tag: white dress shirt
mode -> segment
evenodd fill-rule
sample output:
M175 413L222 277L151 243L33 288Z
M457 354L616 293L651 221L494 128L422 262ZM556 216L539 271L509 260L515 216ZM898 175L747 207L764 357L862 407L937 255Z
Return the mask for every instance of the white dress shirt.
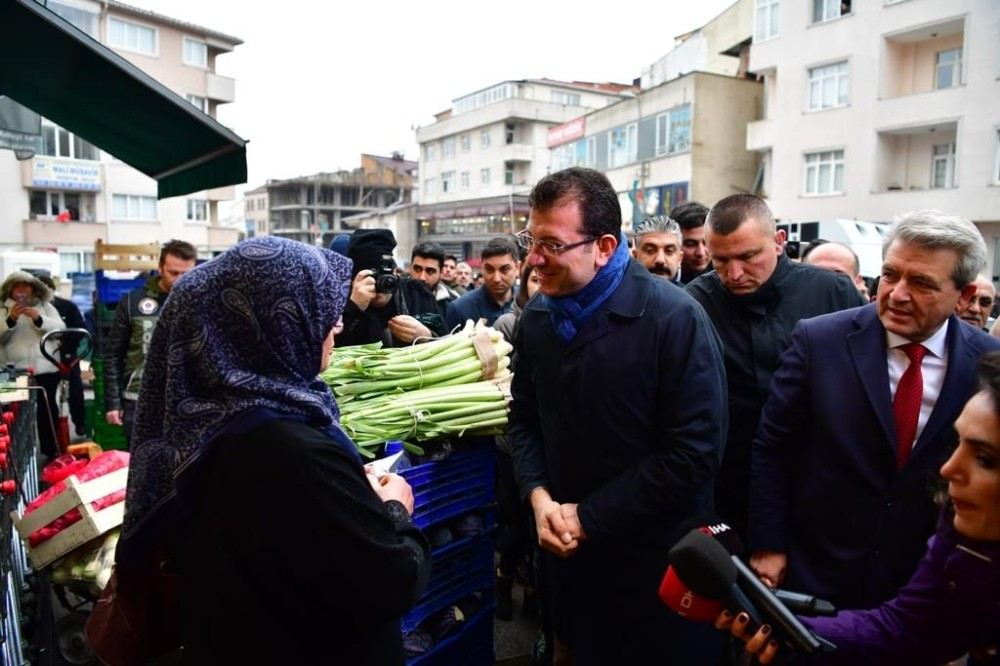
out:
M927 351L923 359L921 369L923 384L923 391L920 412L914 442L918 440L940 394L947 368L947 347L946 342L949 320L946 320L933 335L921 343ZM894 399L899 381L910 363L908 356L900 347L912 341L886 330L888 354L887 363L891 393Z

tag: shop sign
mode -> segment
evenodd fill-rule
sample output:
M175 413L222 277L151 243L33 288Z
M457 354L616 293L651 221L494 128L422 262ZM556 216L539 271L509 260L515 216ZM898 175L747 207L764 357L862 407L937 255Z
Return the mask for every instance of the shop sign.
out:
M43 188L67 190L99 191L101 178L100 164L96 162L72 160L44 157L37 157L33 160L32 175L32 186L36 188Z

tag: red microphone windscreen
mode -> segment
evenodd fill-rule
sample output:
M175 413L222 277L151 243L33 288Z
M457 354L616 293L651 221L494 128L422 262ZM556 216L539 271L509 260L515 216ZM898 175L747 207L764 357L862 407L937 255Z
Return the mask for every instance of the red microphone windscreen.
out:
M698 596L685 585L670 566L662 579L659 589L659 595L662 601L678 615L697 622L713 622L719 614L725 607L721 601L707 599Z

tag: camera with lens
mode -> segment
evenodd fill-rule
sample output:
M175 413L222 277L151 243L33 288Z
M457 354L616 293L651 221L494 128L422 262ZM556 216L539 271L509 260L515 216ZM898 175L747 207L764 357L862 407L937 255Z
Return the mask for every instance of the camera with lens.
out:
M375 267L372 269L377 293L393 293L399 286L400 279L396 274L396 264L391 254L389 255L382 255Z

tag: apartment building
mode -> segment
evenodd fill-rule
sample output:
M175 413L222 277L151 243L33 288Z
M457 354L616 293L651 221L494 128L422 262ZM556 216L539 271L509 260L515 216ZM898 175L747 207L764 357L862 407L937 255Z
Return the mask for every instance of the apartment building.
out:
M18 162L12 151L0 150L0 249L47 249L59 252L63 273L92 270L94 241L100 239L108 243L146 243L178 238L192 242L203 256L211 256L238 242L240 229L221 226L218 203L235 199L235 187L229 186L158 201L157 182L56 124L42 119L41 148L32 158ZM47 8L83 32L105 44L213 118L219 105L235 100L235 80L216 74L216 59L242 43L238 38L180 20L143 10L112 0L47 0Z
M476 263L481 248L490 238L518 230L526 226L528 213L527 196L534 183L550 171L548 137L550 128L634 94L636 89L628 84L608 83L564 82L546 79L507 80L455 99L450 108L438 114L434 123L417 129L417 141L420 146L419 170L421 182L417 218L419 241L433 240L442 244L448 252Z
M759 117L763 93L762 85L746 72L751 38L754 0L739 0L704 25L677 38L674 48L642 71L642 92L549 130L552 170L584 165L605 172L619 194L625 231L641 221L642 216L666 214L676 205L692 199L709 205L729 194L752 191L759 173L759 156L746 149L746 125Z
M995 0L757 0L750 69L765 78L764 117L748 126L747 147L760 153L765 167L761 185L777 216L791 220L834 218L886 221L907 210L934 208L966 216L978 223L990 248L990 266L995 281L1000 271L1000 109L1000 4Z
M756 118L762 101L762 84L752 80L701 72L692 72L643 91L633 99L624 100L550 130L553 170L583 165L605 172L617 192L622 206L623 228L628 231L646 215L668 214L672 207L691 199L710 205L728 194L750 191L758 170L757 156L745 148L747 123Z
M400 153L388 157L362 154L360 168L279 180L268 180L265 186L247 192L245 196L248 225L252 223L258 225L265 219L264 226L256 226L255 234L268 233L307 243L327 246L337 234L351 231L359 227L360 221L356 216L411 202L415 185L417 162L404 159Z

